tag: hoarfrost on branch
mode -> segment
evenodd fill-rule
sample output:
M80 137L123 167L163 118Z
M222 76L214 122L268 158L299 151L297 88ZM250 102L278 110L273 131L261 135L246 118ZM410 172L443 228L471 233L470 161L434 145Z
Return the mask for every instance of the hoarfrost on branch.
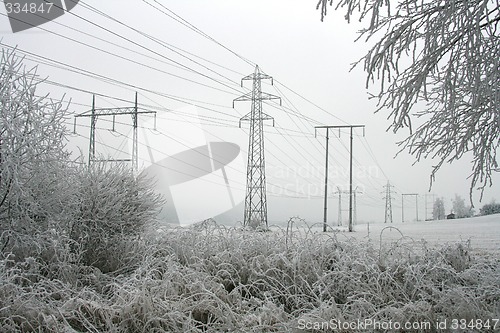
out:
M376 40L365 56L353 65L362 64L367 74L366 88L376 81L380 83L376 93L370 96L378 100L377 111L389 109L388 119L393 119L389 129L395 132L403 128L409 128L409 136L399 143L402 151L407 150L416 157L416 163L422 159L432 158L437 160L431 174L431 186L437 172L444 163L457 160L467 153L472 153L472 165L470 193L471 201L474 188L479 188L482 194L485 187L492 185L492 174L498 167L496 156L499 145L500 121L499 94L500 80L500 52L498 27L500 20L500 2L496 0L447 0L443 1L429 0L337 0L335 9L345 10L345 19L350 22L354 15L359 15L359 21L369 23L360 32L358 39L365 38L367 42ZM320 0L317 5L322 21L327 13L327 7L335 5L333 0ZM415 130L411 125L419 117Z

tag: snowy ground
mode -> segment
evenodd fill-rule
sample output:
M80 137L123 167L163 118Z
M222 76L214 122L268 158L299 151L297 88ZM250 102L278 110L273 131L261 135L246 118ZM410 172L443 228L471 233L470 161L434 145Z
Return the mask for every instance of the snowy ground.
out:
M416 246L421 246L421 240L425 240L429 246L440 245L470 240L471 246L475 253L488 253L500 256L500 213L495 215L483 216L463 219L432 221L426 221L385 224L359 224L354 226L354 232L351 233L347 232L347 227L334 227L337 232L337 239L342 240L353 238L360 240L367 240L369 239L379 245L381 241L385 244L397 241L403 241L407 244L417 241ZM321 225L317 224L312 229L314 233L321 233ZM294 231L296 231L298 226L295 226Z

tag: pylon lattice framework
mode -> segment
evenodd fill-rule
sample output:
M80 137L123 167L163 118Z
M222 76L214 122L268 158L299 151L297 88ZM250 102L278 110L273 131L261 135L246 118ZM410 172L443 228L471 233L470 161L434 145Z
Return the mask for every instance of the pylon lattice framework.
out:
M392 208L392 198L391 187L395 187L389 184L391 183L388 181L386 186L383 187L387 189L386 190L384 199L386 200L385 207L385 222L383 223L389 223L387 222L393 223Z
M238 98L233 101L233 108L235 101L251 101L251 112L241 118L239 126L241 127L241 121L250 121L249 142L247 168L247 184L245 201L244 220L244 226L259 227L268 227L267 216L266 181L265 170L264 141L263 120L273 120L274 127L274 119L263 112L262 101L264 100L279 99L281 104L281 97L261 92L261 80L266 79L270 79L272 85L272 77L261 72L258 66L256 65L254 73L243 78L241 82L242 87L244 80L252 80L253 84L252 91Z
M134 106L128 107L102 108L95 108L95 95L93 95L92 109L90 110L74 116L74 131L76 134L77 118L84 117L88 117L91 119L90 123L89 156L88 162L90 166L94 162L131 162L131 167L134 173L138 171L138 116L141 114L153 114L155 121L155 129L156 127L156 111L149 111L147 110L139 111L137 99L137 94L136 92ZM115 131L115 117L118 115L131 115L132 117L133 134L132 143L132 153L130 159L96 159L96 150L95 146L96 140L96 124L99 116L113 116L111 131Z
M350 194L350 191L341 190L337 185L337 191L333 194L337 194L339 198L338 205L338 226L342 226L342 212L345 210L342 210L342 194ZM358 190L358 186L352 191L353 199L352 216L353 224L357 224L357 214L356 197L358 193L363 194L363 192Z

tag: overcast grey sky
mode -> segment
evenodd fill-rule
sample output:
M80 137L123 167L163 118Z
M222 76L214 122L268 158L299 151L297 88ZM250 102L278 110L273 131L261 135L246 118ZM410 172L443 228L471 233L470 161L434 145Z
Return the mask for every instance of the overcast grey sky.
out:
M348 25L339 13L330 11L324 22L320 22L320 13L315 10L316 1L281 0L266 1L262 0L243 1L207 0L162 1L163 8L153 1L85 0L68 13L54 21L24 32L13 34L5 16L0 16L0 28L3 43L59 63L56 68L42 59L37 74L65 87L49 84L41 88L55 98L64 95L72 100L70 111L75 114L88 110L92 101L91 92L104 95L96 98L97 107L129 106L133 99L135 90L139 91L139 102L145 107L157 109L161 122L182 131L166 133L157 139L158 148L175 146L179 139L189 145L197 145L196 135L186 128L188 122L199 122L209 136L238 143L246 154L248 130L238 128L238 119L250 111L250 103L237 103L233 110L231 100L249 91L249 81L242 90L238 85L241 78L253 72L255 64L275 79L275 85L263 84L264 91L281 96L285 108L264 104L264 111L275 118L277 127L266 126L266 155L268 187L269 222L284 221L291 216L300 216L311 222L323 221L324 131L314 138L314 125L366 124L366 137L357 129L354 144L354 186L364 191L357 196L358 220L381 222L384 217L383 187L389 179L397 193L393 205L395 222L401 222L401 193L419 193L420 217L424 216L424 196L428 191L432 160L413 165L414 159L405 152L393 159L398 150L397 141L403 139L408 132L394 134L385 130L389 127L388 112L375 114L376 102L368 99L362 67L349 72L350 64L360 58L369 46L362 41L354 42L359 24ZM470 161L468 155L461 161L442 168L430 193L444 198L447 212L451 209L451 199L456 193L468 199ZM330 184L332 193L336 186L348 189L348 134L332 133L330 143ZM98 145L99 153L123 158L123 137L101 129L99 137L105 144ZM79 146L83 152L87 152L88 120L80 120L78 130L79 135L70 137L72 149ZM499 173L494 176L495 185L485 190L483 204L476 201L476 209L495 198L500 199ZM219 45L179 23L166 7L223 45ZM107 82L59 68L61 63L105 77ZM331 196L329 220L332 224L336 221L338 199ZM245 169L234 175L235 187L245 184ZM407 220L414 218L413 199L405 203ZM119 123L119 133L127 134L130 128ZM100 121L102 128L110 128L110 123ZM150 126L150 119L145 119L141 126ZM26 58L28 64L34 63L33 55ZM96 14L87 4L102 12ZM345 210L348 204L346 195L343 204ZM5 14L5 8L0 5L0 13ZM120 122L126 123L130 120L124 117Z

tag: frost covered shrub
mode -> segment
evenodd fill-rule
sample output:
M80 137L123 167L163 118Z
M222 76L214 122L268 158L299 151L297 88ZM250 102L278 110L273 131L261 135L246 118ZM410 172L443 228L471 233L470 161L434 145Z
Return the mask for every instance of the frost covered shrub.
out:
M161 203L161 198L153 192L151 181L142 176L135 177L129 168L122 166L107 167L103 164L94 164L88 167L82 167L77 178L79 210L72 221L69 232L70 237L78 244L81 255L82 264L99 268L104 272L109 272L128 267L135 260L142 242L141 237L148 227L153 224Z
M36 96L36 89L40 82L36 78L36 68L27 71L23 66L21 60L12 52L2 50L0 63L0 210L2 219L11 218L23 218L35 223L44 220L48 210L58 209L61 205L53 199L61 199L57 190L58 185L56 181L60 173L60 168L66 163L68 155L65 149L66 141L66 131L63 124L66 112L62 102L54 101L46 96Z
M37 96L36 91L40 81L37 77L36 68L27 70L22 64L22 60L12 51L2 50L0 62L0 253L14 252L18 261L27 257L40 255L49 256L48 249L53 249L51 235L57 235L70 216L73 208L71 198L73 194L70 178L72 170L65 147L66 143L66 131L63 122L67 114L66 107L62 101L55 101L46 96Z

